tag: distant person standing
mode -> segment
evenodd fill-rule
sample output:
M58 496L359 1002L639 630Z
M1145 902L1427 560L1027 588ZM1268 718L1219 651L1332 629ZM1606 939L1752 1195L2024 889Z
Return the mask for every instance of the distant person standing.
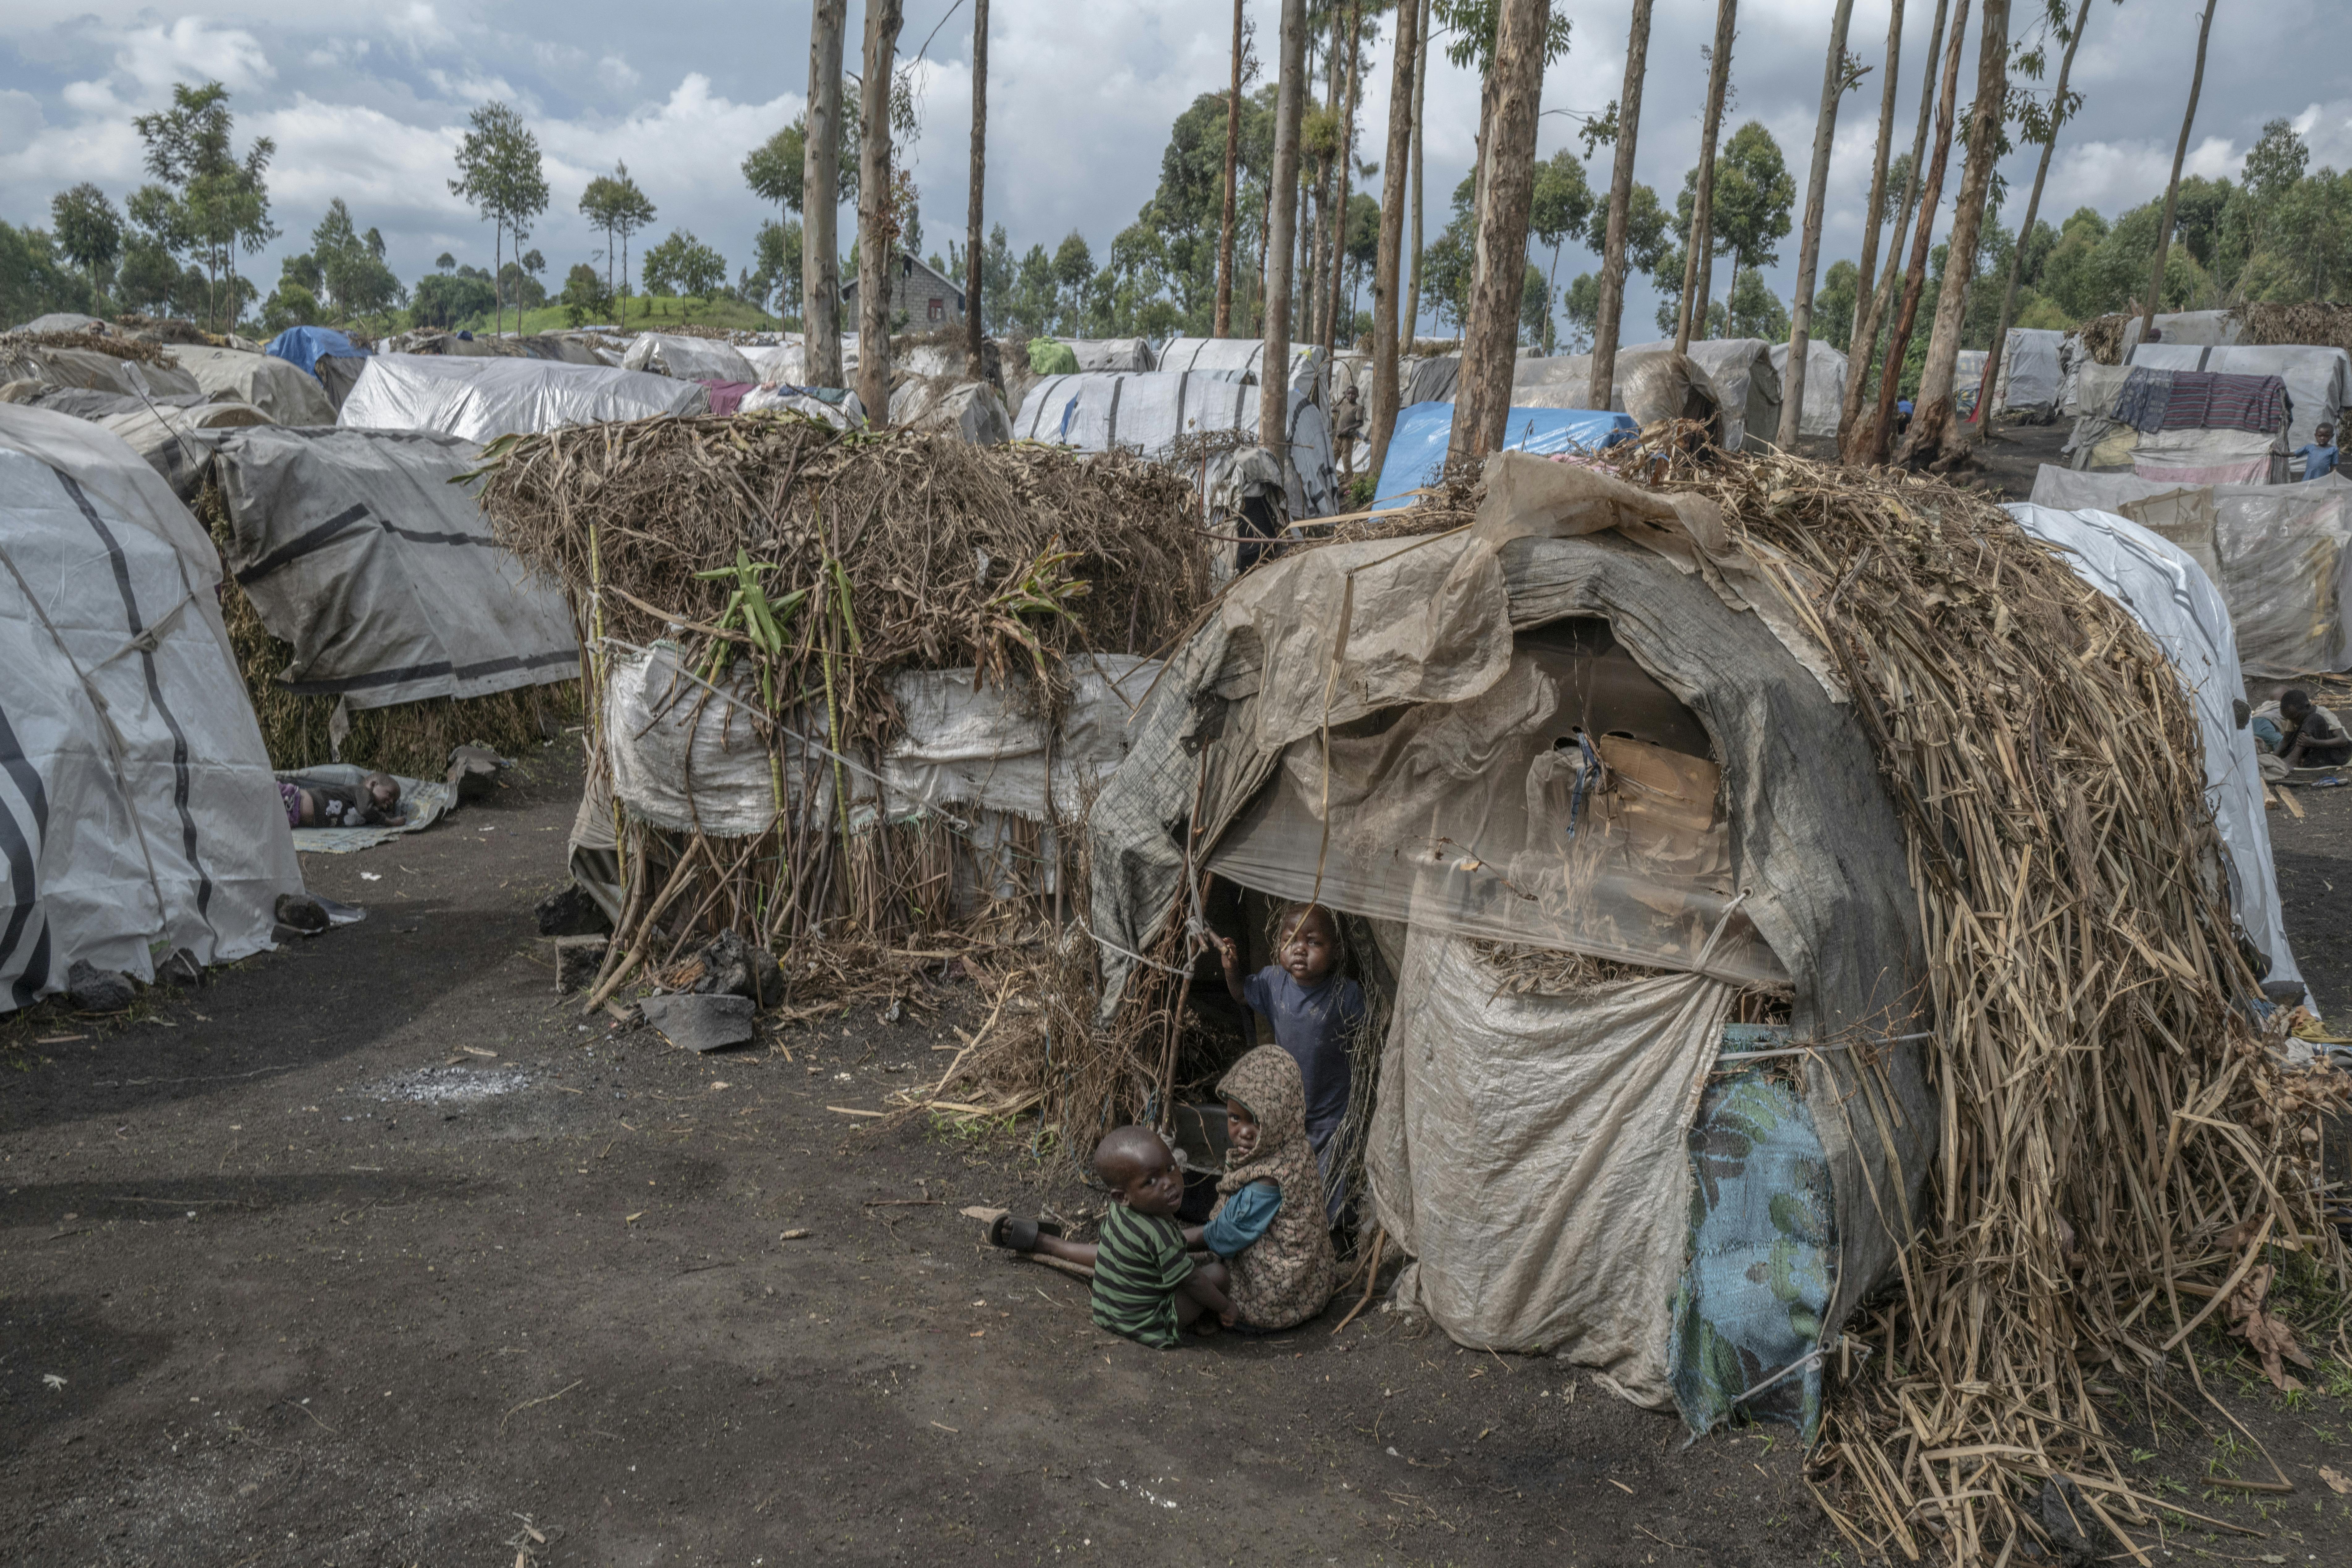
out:
M2305 459L2304 480L2321 479L2335 471L2338 464L2339 455L2332 425L2322 422L2315 430L2315 441L2296 450L2294 456Z
M1364 420L1357 387L1351 384L1345 388L1334 407L1331 426L1335 445L1338 449L1344 479L1352 479L1354 448L1363 431Z

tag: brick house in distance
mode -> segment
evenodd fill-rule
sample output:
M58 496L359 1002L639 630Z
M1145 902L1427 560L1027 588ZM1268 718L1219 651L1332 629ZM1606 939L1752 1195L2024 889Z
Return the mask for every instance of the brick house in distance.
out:
M965 314L965 291L923 261L902 251L895 258L891 308L894 319L903 313L908 330L919 331L928 328L963 321ZM853 277L843 288L843 299L854 322L858 296L858 280Z

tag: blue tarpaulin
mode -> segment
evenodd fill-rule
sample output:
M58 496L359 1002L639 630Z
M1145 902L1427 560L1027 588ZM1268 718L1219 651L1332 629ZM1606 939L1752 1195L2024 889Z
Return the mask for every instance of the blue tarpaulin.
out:
M1449 448L1454 404L1427 402L1410 405L1401 411L1379 480L1373 510L1390 510L1412 504L1411 492L1438 479ZM1507 449L1542 455L1594 450L1631 437L1639 427L1627 414L1589 410L1514 407L1510 412L1505 444Z
M367 357L367 352L354 345L345 334L331 329L303 326L285 330L268 344L265 352L315 375L315 362L323 357Z

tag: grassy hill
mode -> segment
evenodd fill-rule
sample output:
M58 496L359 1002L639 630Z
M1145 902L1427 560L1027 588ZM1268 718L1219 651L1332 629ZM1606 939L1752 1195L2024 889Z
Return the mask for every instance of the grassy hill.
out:
M730 330L777 331L780 319L727 297L710 300L637 294L620 301L625 310L617 323L628 331L659 330L680 323ZM569 330L570 321L565 307L552 304L523 312L520 331L526 334ZM486 313L461 324L467 330L485 333L491 329L492 318ZM515 331L516 312L509 307L505 317L507 331ZM589 324L614 324L612 319Z

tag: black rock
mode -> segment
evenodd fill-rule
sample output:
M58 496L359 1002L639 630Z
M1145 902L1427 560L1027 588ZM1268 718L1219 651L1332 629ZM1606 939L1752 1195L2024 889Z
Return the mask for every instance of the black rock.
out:
M575 882L570 882L540 900L533 910L541 935L551 937L585 936L608 932L612 924L601 906Z
M156 984L184 987L194 987L205 984L205 969L189 949L180 948L175 950L158 965L156 971Z
M746 941L740 933L730 931L720 933L703 948L698 955L704 971L689 988L696 994L742 996L763 1007L776 1005L783 997L783 976L772 953Z
M755 1007L750 998L729 994L677 994L646 997L639 1005L642 1018L677 1046L700 1053L751 1041L755 1037Z
M2038 1501L2041 1522L2061 1561L2082 1568L2122 1552L2122 1548L2091 1508L2077 1484L2063 1478L2047 1479Z
M77 960L69 967L67 981L68 994L78 1010L91 1013L113 1013L126 1010L136 998L135 984L121 973L100 970L86 961Z
M595 934L560 936L554 939L557 963L557 994L568 994L593 984L602 966L609 946L609 938Z

